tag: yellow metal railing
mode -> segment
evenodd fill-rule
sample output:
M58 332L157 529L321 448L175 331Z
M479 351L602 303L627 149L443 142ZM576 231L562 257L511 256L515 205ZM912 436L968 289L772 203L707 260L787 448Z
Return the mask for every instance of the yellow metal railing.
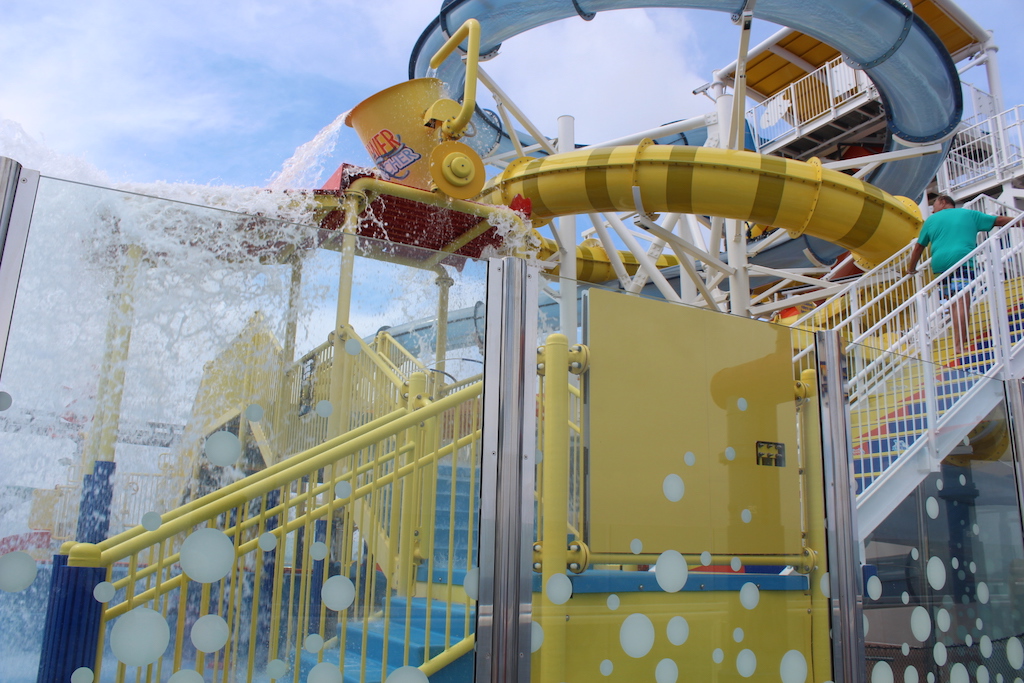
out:
M411 377L406 405L255 474L161 516L158 528L135 527L99 544L77 544L69 548L69 565L105 567L116 595L103 608L103 626L135 609L149 608L164 616L170 629L168 653L154 662L133 668L119 662L114 680L165 680L174 670L193 669L216 681L246 680L270 666L286 666L288 673L277 680L303 681L310 666L324 662L350 674L356 663L366 680L369 627L384 629L382 661L417 666L430 673L472 649L472 602L462 589L455 564L471 569L476 541L472 511L467 530L457 530L456 491L470 491L469 511L476 510L477 453L480 436L480 382L434 402L424 395L425 376L419 372ZM227 631L227 642L204 653L192 626L208 614ZM450 470L449 510L438 513L439 484ZM425 631L423 657L413 657L410 645L418 632ZM425 617L415 616L409 600L428 600ZM211 575L202 575L215 561L218 546L228 555ZM106 645L102 634L94 673L98 679ZM440 515L447 514L448 528L440 538L436 531ZM205 535L215 539L209 548L197 548ZM416 575L421 564L426 570L426 581ZM362 643L347 642L361 632Z

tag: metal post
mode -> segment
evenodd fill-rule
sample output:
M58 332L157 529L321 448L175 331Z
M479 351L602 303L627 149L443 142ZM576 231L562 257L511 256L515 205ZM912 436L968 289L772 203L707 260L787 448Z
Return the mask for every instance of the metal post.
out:
M1007 381L1003 383L1005 395L1014 464L1013 469L1017 483L1018 501L1018 512L1024 518L1024 381L1018 379Z
M456 283L448 274L443 266L438 265L435 270L439 273L434 283L438 286L438 298L434 371L432 375L430 384L432 388L431 395L435 400L443 396L445 381L448 333L449 311L449 290Z
M0 370L3 365L15 303L15 299L27 242L30 224L39 182L39 172L24 169L15 161L6 157L0 157Z
M1004 105L1001 79L999 69L997 55L999 48L991 37L986 42L984 47L985 51L985 62L989 91L993 99L994 107L1000 120Z
M484 416L482 445L479 601L477 611L476 680L481 683L529 683L530 675L532 604L531 545L532 541L536 428L536 355L539 270L516 258L490 260L488 270L484 380Z
M559 218L557 229L562 250L560 255L559 282L561 331L574 343L577 339L577 296L576 277L577 273L576 256L576 235L577 227L575 214ZM575 149L574 120L573 116L559 116L558 121L558 135L557 148L559 153L571 152Z
M842 338L837 331L815 333L815 348L818 370L818 393L822 424L822 449L825 483L825 505L832 620L834 683L865 683L866 677L863 619L863 581L860 563L860 542L856 518L856 505L850 456L852 445L847 415L847 371Z

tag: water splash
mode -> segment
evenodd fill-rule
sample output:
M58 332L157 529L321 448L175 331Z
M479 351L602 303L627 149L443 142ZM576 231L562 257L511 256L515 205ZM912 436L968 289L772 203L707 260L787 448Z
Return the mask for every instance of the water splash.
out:
M324 128L311 140L298 147L293 155L283 163L282 168L270 181L268 188L273 190L318 188L322 185L325 163L334 151L340 131L348 112L344 112Z

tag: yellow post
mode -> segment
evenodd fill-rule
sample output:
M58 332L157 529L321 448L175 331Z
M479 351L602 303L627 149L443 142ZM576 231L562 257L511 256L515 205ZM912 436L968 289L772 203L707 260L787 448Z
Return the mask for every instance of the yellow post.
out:
M346 198L345 214L346 220L343 230L338 295L336 313L336 325L332 335L333 353L330 376L330 400L333 410L328 419L328 432L331 437L339 436L349 429L349 397L347 393L350 374L350 365L345 348L344 332L349 322L353 282L356 239L355 232L359 219L359 200L354 197Z
M92 474L96 460L113 461L124 387L125 367L129 352L134 310L134 286L139 271L143 253L141 247L133 245L126 248L123 261L117 276L115 287L116 294L108 323L105 343L106 349L99 380L96 412L84 446L85 474Z
M438 276L435 281L438 287L438 297L435 354L435 372L433 376L433 387L432 396L436 399L442 397L445 380L445 360L447 353L448 317L449 301L449 289L454 285L454 281L441 265L437 266Z
M541 539L542 577L542 590L538 606L539 621L544 633L545 643L539 651L541 683L561 683L565 680L566 606L554 604L548 597L547 588L552 577L566 572L568 560L567 538L568 518L568 477L569 443L568 410L569 389L568 378L568 338L562 334L552 334L547 338L544 353L544 440L543 444L544 470L541 498L544 502Z
M807 521L805 546L817 552L817 561L809 576L811 596L811 661L812 681L831 679L832 667L830 631L830 600L822 591L821 581L827 569L824 489L820 426L820 416L818 408L816 373L814 369L806 369L801 374L801 382L808 393L808 400L800 412L804 435L803 465Z
M420 479L420 469L414 467L410 476L396 480L396 485L401 481L401 526L399 530L398 589L400 595L412 595L414 590L416 519L417 515L416 494ZM408 400L410 411L420 407L425 399L426 383L426 374L417 372L410 375ZM413 437L414 448L406 464L415 463L423 454L424 444L423 440L424 430L414 426L415 433Z

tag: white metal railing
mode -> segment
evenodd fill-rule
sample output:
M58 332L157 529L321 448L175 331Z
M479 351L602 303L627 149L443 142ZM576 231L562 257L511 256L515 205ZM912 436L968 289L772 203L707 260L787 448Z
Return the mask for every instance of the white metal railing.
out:
M922 437L933 440L944 416L956 412L959 402L990 377L1003 379L1020 373L1009 364L1024 336L1024 230L1021 213L990 198L979 199L966 208L985 208L989 213L1018 214L1012 223L996 230L955 267L973 261L975 277L966 288L947 298L943 292L943 278L932 278L925 268L909 277L895 276L894 266L903 264L907 249L863 277L867 282L848 289L845 303L826 302L844 311L844 317L828 327L842 331L847 343L853 462L858 494L862 492L908 454ZM967 351L959 356L953 353L952 310L970 301ZM808 366L808 348L797 352L794 359L798 372ZM816 323L812 313L797 322L806 327ZM872 299L860 302L855 297L869 294ZM885 285L872 290L872 283Z
M968 126L959 131L954 138L949 152L937 178L939 191L955 196L960 191L980 183L996 185L1024 173L1024 106L1018 105L1001 113Z
M841 58L837 57L748 110L747 119L753 133L756 147L759 152L787 135L800 136L809 125L819 125L835 117L839 108L860 95L869 94L873 96L873 86L867 75L850 67Z

